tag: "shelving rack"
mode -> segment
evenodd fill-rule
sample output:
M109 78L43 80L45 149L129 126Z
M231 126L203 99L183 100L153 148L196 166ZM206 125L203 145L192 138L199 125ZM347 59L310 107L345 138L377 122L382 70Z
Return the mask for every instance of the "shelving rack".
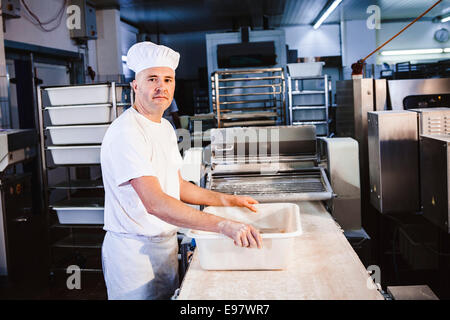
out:
M289 123L292 125L299 125L312 124L316 126L316 132L318 136L329 136L329 120L328 113L331 97L330 77L327 75L311 77L293 77L288 74L287 78L288 88L288 97Z
M258 69L238 69L217 71L213 73L211 78L212 88L212 104L218 128L239 126L280 125L286 124L285 105L285 78L283 68L262 68Z
M199 88L194 88L193 94L194 104L194 114L199 114L208 113L210 112L209 101L208 91L207 89Z
M95 91L96 87L108 87L109 97L105 104L109 104L110 112L108 121L97 123L91 119L86 119L86 123L78 123L54 125L49 115L48 107L55 108L67 107L67 104L59 105L43 103L46 90L71 89L78 86L62 86L38 87L39 128L40 134L41 159L44 185L44 199L47 211L49 236L50 276L65 273L67 267L71 265L78 265L82 273L97 274L96 279L102 278L101 257L101 246L104 234L103 224L91 224L84 222L77 224L61 224L52 208L58 198L73 199L87 199L100 198L102 203L97 203L102 208L104 201L104 191L101 176L99 156L97 160L86 163L55 163L53 157L47 156L50 151L49 147L55 146L49 132L49 128L71 129L81 125L87 128L102 125L107 126L118 117L125 107L133 103L133 95L129 84L118 84L114 82L101 84L81 85ZM49 173L58 170L60 174L65 173L65 179L56 183L49 180ZM86 146L82 142L78 143L59 145L65 147L73 147ZM84 107L96 105L90 102L86 103L73 105L75 107ZM93 171L101 178L93 179L91 175ZM98 146L98 154L100 151L101 139L94 145ZM79 176L85 174L80 180ZM88 101L92 96L88 95Z

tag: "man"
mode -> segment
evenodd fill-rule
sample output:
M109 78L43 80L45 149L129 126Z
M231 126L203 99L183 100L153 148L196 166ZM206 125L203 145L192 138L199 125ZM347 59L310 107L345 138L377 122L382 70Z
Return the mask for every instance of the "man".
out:
M101 164L105 193L105 205L104 228L107 232L102 247L102 265L109 299L168 299L178 287L178 246L176 232L179 227L222 233L232 239L236 245L251 248L261 248L262 240L258 231L252 226L222 218L196 210L183 203L223 206L242 206L256 212L254 205L258 202L249 197L227 195L200 188L182 179L180 172L182 161L177 145L176 134L169 122L162 118L164 110L168 108L173 98L175 86L175 71L179 61L179 54L169 48L148 42L140 42L131 47L127 55L127 64L136 74L132 86L135 93L135 103L111 124L104 138L101 149Z
M162 117L169 121L174 128L175 129L180 129L181 127L180 119L179 116L178 111L178 107L176 102L175 99L173 99L169 107L165 110Z

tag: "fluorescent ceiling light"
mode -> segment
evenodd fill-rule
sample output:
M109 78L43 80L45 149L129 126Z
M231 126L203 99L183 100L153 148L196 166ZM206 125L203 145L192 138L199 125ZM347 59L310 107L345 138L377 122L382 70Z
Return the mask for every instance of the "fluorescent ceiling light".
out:
M336 8L342 1L343 0L334 0L334 1L328 8L321 16L316 22L313 27L314 29L318 29L320 26L327 18Z
M444 23L450 21L450 15L441 19L441 23Z
M382 50L381 55L385 56L402 55L407 55L426 54L436 54L443 53L445 49L438 48L434 48L436 49L424 49L404 50L397 50L383 51Z
M450 48L445 48L444 51L446 53L450 53Z

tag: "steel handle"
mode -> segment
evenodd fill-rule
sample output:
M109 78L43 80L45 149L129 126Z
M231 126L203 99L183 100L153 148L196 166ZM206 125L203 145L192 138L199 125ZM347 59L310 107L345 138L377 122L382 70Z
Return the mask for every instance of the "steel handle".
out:
M18 222L19 223L24 222L28 222L28 218L26 217L21 217L13 219L14 222Z

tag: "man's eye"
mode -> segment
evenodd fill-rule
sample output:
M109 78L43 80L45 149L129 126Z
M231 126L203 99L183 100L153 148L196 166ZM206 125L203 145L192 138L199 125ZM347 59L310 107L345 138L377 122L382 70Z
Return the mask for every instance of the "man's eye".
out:
M155 81L155 78L149 78L148 81Z

